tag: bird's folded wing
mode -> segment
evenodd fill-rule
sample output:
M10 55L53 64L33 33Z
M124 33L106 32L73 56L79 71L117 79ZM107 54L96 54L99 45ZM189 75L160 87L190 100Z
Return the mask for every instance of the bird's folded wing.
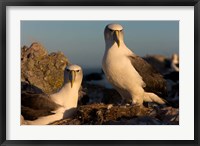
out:
M62 107L61 106L57 104L50 99L49 100L48 95L42 94L35 94L27 92L22 92L21 97L21 112L25 119L30 120L34 120L38 118L38 117L50 115L55 113L51 112L54 111L60 107Z
M132 56L128 56L131 62L131 63L138 73L139 73L146 85L144 88L146 90L144 91L156 93L158 96L165 97L167 94L166 82L163 77L156 69L143 59L141 57L134 55L130 55Z
M54 114L54 113L49 110L38 110L27 107L22 106L21 109L21 115L25 118L23 119L30 120L35 120L39 118L40 117L46 116Z

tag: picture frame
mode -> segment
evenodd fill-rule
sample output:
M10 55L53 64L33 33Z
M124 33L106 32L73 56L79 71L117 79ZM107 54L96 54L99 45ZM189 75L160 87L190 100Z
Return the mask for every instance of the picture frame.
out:
M1 46L0 55L1 60L0 66L1 70L0 83L1 88L0 89L0 97L1 95L0 101L1 105L0 112L0 127L1 131L0 136L0 142L2 146L7 145L57 145L111 145L139 145L143 146L148 145L159 145L163 146L168 145L175 145L180 146L184 145L186 146L199 145L199 109L198 105L200 104L198 99L199 95L199 91L198 89L199 83L199 79L198 75L199 71L199 61L198 57L200 56L200 50L199 52L200 46L199 44L200 40L200 18L199 20L200 12L200 0L159 0L161 1L155 0L123 0L125 1L116 0L112 1L100 0L95 1L89 0L58 0L60 1L52 0L2 0L0 3L1 14L0 19L0 27L1 37L0 42ZM6 29L6 6L92 6L108 6L124 6L194 6L194 58L194 88L194 140L116 140L60 140L7 140L6 137L7 132L6 131L6 109L7 111L6 104L6 92L7 88L6 81L7 74L6 73Z

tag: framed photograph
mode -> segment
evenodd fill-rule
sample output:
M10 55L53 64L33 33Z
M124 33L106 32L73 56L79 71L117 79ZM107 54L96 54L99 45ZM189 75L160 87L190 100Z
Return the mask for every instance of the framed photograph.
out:
M199 81L198 77L199 33L200 2L189 0L165 0L155 1L127 0L123 1L117 0L111 1L97 0L99 1L85 0L81 1L77 0L46 0L20 1L4 0L0 2L1 15L1 53L1 82L0 97L1 108L0 127L1 131L0 138L1 145L105 145L111 144L118 145L199 145L199 117L198 98L199 94L198 87Z

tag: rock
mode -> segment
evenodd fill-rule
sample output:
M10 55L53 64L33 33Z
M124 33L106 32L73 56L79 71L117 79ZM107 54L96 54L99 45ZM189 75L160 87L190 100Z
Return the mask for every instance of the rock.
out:
M107 124L122 120L123 119L129 120L137 117L145 116L149 115L149 114L151 110L146 108L143 108L135 106L112 106L104 104L92 104L88 105L85 105L81 106L78 108L76 113L73 118L69 119L65 119L57 121L51 124L73 124L72 120L73 121L75 121L75 124L88 125L107 125Z
M52 93L56 91L62 86L63 82L64 70L66 66L69 62L62 52L53 53L49 54L48 53L44 47L40 44L35 42L29 47L24 46L21 50L21 81L24 82L28 83L42 90L43 92L48 93Z
M175 71L171 72L170 72L164 75L164 78L170 80L172 80L174 82L178 82L179 80L179 72Z
M157 118L160 119L167 124L172 125L178 125L179 123L179 110L178 108L168 107L164 107L166 108L162 108L159 112L158 110Z
M54 125L178 125L179 123L179 110L176 108L171 107L157 108L148 108L136 106L126 106L106 104L90 104L88 105L83 105L78 107L76 112L74 116L72 118L64 119L51 123Z
M162 121L159 120L155 118L147 116L143 116L141 117L136 117L129 120L125 119L121 119L120 121L111 121L106 124L113 125L162 125Z
M82 123L77 119L65 119L61 120L54 122L48 125L79 125Z
M97 103L114 104L118 104L122 103L122 98L116 90L112 89L108 89L99 85L89 84L85 82L84 81L82 85L85 91L85 95L80 99L80 105L90 104Z
M109 104L113 104L117 105L122 104L123 99L122 98L118 92L114 89L107 89L105 88L103 92L104 93L103 96L102 103Z
M158 71L162 74L164 74L168 72L170 68L170 59L165 57L166 56L160 55L148 55L142 58L145 60L150 64Z
M98 80L102 80L103 78L102 77L102 73L90 73L92 74L85 75L84 79L87 81Z
M86 95L82 97L81 101L84 101L84 104L101 103L103 98L103 93L104 87L93 85L88 84L83 82L83 83L82 85L86 93Z

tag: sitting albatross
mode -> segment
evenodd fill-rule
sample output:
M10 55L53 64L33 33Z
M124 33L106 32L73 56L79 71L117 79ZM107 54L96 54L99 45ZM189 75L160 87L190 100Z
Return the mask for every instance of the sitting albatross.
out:
M56 93L50 95L40 94L27 93L27 92L22 93L21 98L21 103L22 107L21 109L22 115L21 119L25 119L22 123L22 124L35 125L45 125L61 119L64 118L70 117L73 113L74 109L77 107L78 99L78 92L82 82L83 74L81 67L77 65L71 65L67 66L64 72L64 83L62 88Z
M119 93L123 98L132 98L132 104L142 105L144 101L147 102L155 102L161 104L165 104L165 100L160 97L166 97L166 93L167 89L166 86L166 82L163 78L162 75L157 72L153 67L140 57L135 54L128 48L124 42L124 36L123 27L118 24L110 24L105 27L104 33L105 41L105 50L102 62L102 67L107 79Z

